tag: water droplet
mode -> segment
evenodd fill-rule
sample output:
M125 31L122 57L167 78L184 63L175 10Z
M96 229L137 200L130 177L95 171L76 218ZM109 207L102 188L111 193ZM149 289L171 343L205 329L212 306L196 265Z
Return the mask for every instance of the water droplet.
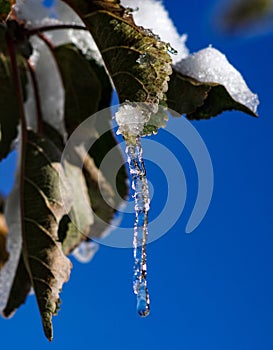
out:
M142 317L145 317L149 315L150 309L149 295L147 289L144 285L142 285L139 290L139 292L137 295L137 310L138 314Z
M172 54L177 55L178 53L179 52L175 49L168 43L167 47L167 51Z
M145 166L142 156L142 148L140 140L140 137L136 137L134 142L127 144L126 150L127 156L127 161L129 166L130 174L132 178L132 187L134 190L135 210L134 239L133 243L134 251L134 267L133 284L134 292L137 296L137 310L139 315L143 317L148 316L150 309L150 300L147 285L147 262L146 247L148 235L148 213L150 206L149 192Z
M142 54L141 54L137 60L135 61L138 63L144 65L151 64L155 62L156 62L156 58L150 55L150 54L146 52Z

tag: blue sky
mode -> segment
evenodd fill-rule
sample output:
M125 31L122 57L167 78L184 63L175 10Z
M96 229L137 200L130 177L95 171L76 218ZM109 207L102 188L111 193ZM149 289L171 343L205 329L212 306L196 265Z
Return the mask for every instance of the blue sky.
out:
M250 87L260 97L259 120L238 112L229 112L209 121L193 122L208 147L214 168L215 184L211 205L205 218L198 228L188 236L184 232L196 195L196 176L190 160L183 149L172 149L181 160L188 184L188 198L182 216L168 233L148 246L148 276L151 299L151 314L144 319L138 317L135 308L135 298L132 292L132 249L119 249L102 246L91 263L84 265L73 260L73 269L70 282L63 287L62 306L59 316L54 318L54 342L49 344L43 335L37 307L33 296L29 297L26 304L20 308L11 320L0 319L1 348L16 349L20 347L43 350L86 348L91 349L138 350L144 347L148 349L220 350L255 349L271 350L273 346L273 221L272 208L273 186L273 123L272 119L273 75L272 57L273 53L272 33L249 37L233 38L223 36L216 32L212 22L214 1L193 0L189 1L166 1L166 5L179 31L188 34L187 45L192 53L211 44L226 54L231 63L243 74ZM161 194L166 192L160 185L156 166L148 161L147 168L148 176L153 183L154 191ZM12 164L8 168L0 167L0 185L3 192L9 188L12 177ZM162 207L161 197L155 194L153 199L151 216ZM164 133L160 133L155 140L164 144Z

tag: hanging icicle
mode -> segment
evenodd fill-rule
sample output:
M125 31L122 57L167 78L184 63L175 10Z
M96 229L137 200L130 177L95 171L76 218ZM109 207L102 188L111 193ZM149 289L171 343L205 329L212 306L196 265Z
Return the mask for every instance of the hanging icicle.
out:
M116 120L119 126L119 133L122 133L127 145L126 149L127 159L132 180L132 189L134 190L135 212L134 235L133 243L134 253L134 264L133 287L134 292L137 296L137 310L139 315L143 317L147 316L150 311L150 300L147 285L147 273L146 248L148 236L148 215L150 204L148 185L145 166L142 156L142 148L140 139L145 123L149 120L150 114L140 106L133 105L129 103L122 105L116 115Z
M132 178L132 187L134 191L135 209L134 239L133 241L134 253L134 275L133 284L134 292L137 296L137 310L140 316L144 317L148 315L150 310L150 302L147 284L147 274L146 251L146 247L148 235L148 212L150 207L150 203L147 178L146 177L146 171L142 155L142 148L139 137L137 137L134 144L127 144L126 151L128 157L127 160Z

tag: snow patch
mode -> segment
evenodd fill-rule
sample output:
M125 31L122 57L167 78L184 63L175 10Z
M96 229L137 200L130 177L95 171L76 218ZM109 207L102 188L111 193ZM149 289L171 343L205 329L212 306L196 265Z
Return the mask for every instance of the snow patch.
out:
M141 136L145 125L149 120L151 113L146 110L140 106L142 104L134 104L127 102L120 106L118 112L116 112L115 117L117 123L119 127L117 134L122 134L124 137L125 135L132 136Z
M230 64L225 55L216 49L211 47L209 47L192 54L175 65L175 68L184 75L190 76L201 82L221 83L227 90L234 100L246 106L256 114L257 107L259 103L258 96L250 91L241 74Z

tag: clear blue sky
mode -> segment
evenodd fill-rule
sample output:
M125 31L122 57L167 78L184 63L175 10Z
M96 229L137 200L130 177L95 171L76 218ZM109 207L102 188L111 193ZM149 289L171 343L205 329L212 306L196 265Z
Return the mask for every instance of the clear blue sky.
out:
M63 287L61 312L54 319L55 339L50 345L43 336L37 307L33 296L28 298L26 305L20 308L11 320L0 319L1 349L15 349L19 347L43 350L68 350L76 348L126 350L152 349L215 350L273 350L273 220L272 209L273 187L273 122L272 118L273 80L273 34L246 38L230 38L221 36L215 32L211 22L213 1L194 0L190 1L172 0L165 3L179 31L188 34L188 47L194 52L211 44L225 53L229 59L243 74L252 90L258 93L261 103L259 109L260 118L256 119L237 112L229 112L209 121L195 122L194 124L206 143L213 161L215 180L214 194L208 213L199 227L189 236L183 232L196 195L194 170L185 159L184 173L192 188L182 216L168 234L148 246L148 275L151 298L151 315L145 319L138 318L135 309L135 298L132 292L132 251L128 249L116 249L102 246L92 262L85 266L73 260L74 266L70 282ZM156 168L148 164L148 174L154 183L154 192L162 191L157 181ZM6 174L1 166L0 182L2 190L6 189L11 178L10 169ZM160 201L155 194L152 206L155 212L160 206Z

